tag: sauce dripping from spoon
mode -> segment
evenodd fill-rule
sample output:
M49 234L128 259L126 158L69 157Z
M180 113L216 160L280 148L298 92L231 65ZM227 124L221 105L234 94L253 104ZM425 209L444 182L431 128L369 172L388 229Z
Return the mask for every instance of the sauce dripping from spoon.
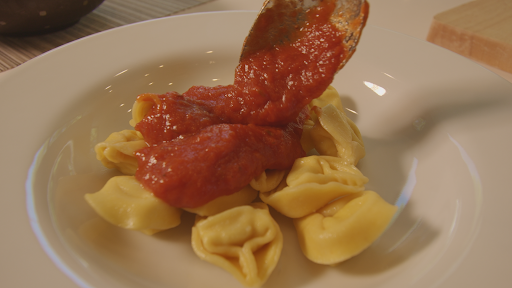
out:
M304 109L310 101L320 96L331 83L337 71L343 67L354 51L367 17L368 5L364 0L340 0L308 1L309 6L298 0L275 0L266 2L247 38L235 74L234 84L214 87L198 86L192 87L182 95L171 93L160 95L141 94L136 101L155 101L146 117L134 127L141 132L150 147L137 151L139 166L135 176L147 189L172 206L193 208L203 205L220 196L229 195L238 191L266 169L288 169L296 159L305 155L300 143L303 123L307 116ZM194 126L187 123L200 123ZM175 109L178 102L180 109Z

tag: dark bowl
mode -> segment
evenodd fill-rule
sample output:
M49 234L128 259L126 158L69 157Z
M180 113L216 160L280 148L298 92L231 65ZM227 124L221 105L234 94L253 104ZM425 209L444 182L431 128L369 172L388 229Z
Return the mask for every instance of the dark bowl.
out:
M0 0L0 35L17 36L48 33L62 29L72 25L99 6L105 0Z

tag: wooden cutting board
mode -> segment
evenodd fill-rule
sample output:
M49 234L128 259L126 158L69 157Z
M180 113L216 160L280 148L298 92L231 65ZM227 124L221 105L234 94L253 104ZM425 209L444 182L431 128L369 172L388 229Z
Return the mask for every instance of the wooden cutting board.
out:
M512 0L477 0L462 5L434 16L427 38L427 41L431 42L474 60L480 62L484 63L510 73L512 73Z

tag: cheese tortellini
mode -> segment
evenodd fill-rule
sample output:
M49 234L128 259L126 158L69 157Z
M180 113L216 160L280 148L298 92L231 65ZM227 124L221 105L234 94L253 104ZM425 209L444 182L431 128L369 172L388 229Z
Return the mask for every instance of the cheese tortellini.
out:
M349 194L363 191L368 179L354 166L365 154L364 146L361 135L358 129L345 113L338 92L331 86L318 98L313 100L309 105L311 117L304 125L303 135L301 140L303 147L306 151L313 150L319 154L297 159L288 174L277 187L271 190L260 190L260 198L265 202L286 216L293 218L303 217L319 209L334 199Z
M361 136L359 131L353 122L348 118L344 112L339 110L333 104L329 104L321 108L314 106L313 110L318 117L318 122L309 131L315 149L322 155L338 157L348 164L356 165L360 159L365 156L365 151Z
M239 206L250 204L258 195L258 191L255 190L248 185L241 190L233 194L219 197L199 207L193 208L183 208L183 210L202 216L211 216L230 209Z
M356 165L360 159L365 156L364 144L359 129L351 119L345 113L338 93L331 85L319 98L312 100L309 106L311 119L305 123L302 139L302 144L306 152L314 148L320 155L326 155L342 158L346 163Z
M138 164L136 157L134 156L134 152L147 146L141 134L134 130L125 130L113 133L103 142L99 143L95 146L95 150L98 161L99 159L106 168L115 168L124 174L129 175L134 175L136 170L137 170Z
M368 182L368 178L363 175L355 166L346 164L339 157L325 156L309 156L296 160L290 172L277 188L267 192L260 192L260 198L265 202L287 217L294 218L302 217L314 212L336 198L350 194L360 192L364 190L364 185Z
M180 217L182 212L181 209L172 207L155 196L149 191L145 190L135 178L134 176L115 176L109 180L101 190L95 193L85 195L85 199L94 210L107 221L117 226L132 230L137 230L149 235L178 226L181 221Z
M283 238L280 228L269 212L269 205L285 216L292 218L298 237L300 246L305 256L315 263L333 265L359 254L380 236L389 224L397 208L386 202L375 192L364 190L368 180L355 165L365 156L365 149L359 129L345 114L339 95L333 87L329 87L322 95L309 104L310 118L304 123L301 143L308 156L297 159L289 170L268 170L252 180L246 187L236 193L218 198L202 206L194 208L183 208L184 211L196 214L196 220L192 230L192 246L195 253L202 259L217 265L230 273L246 286L258 287L264 284L278 263L283 245ZM117 226L150 234L180 225L182 210L170 206L143 188L134 176L117 176L110 179L100 191L84 196L88 203L100 216ZM147 146L141 134L133 129L113 133L103 142L96 145L97 158L108 168L115 168L127 175L134 175L138 166L134 152ZM154 94L143 94L140 102L135 100L130 125L134 126L143 119L152 106L160 100ZM264 202L254 202L259 197Z
M343 107L339 93L336 90L333 86L329 86L320 97L317 98L312 100L307 106L311 109L316 106L317 107L324 107L330 104L334 106L338 111L343 111ZM318 117L315 115L311 115L311 119L312 118L315 123Z
M372 191L365 191L343 197L327 205L316 212L301 218L293 219L302 251L307 258L316 263L332 265L348 259L360 253L376 240L388 226L396 211L397 207L386 202L376 193Z
M282 250L283 238L280 228L270 214L266 204L260 202L244 206L240 206L209 217L196 216L196 222L192 230L192 246L194 251L200 258L220 267L229 272L243 284L250 287L259 287L266 281L277 264Z
M156 94L147 93L139 96L142 99L148 99L145 101L135 101L135 102L132 107L132 118L129 122L129 124L133 127L143 119L154 105L160 103L160 101Z
M249 185L254 189L261 192L266 192L270 191L274 189L279 185L286 174L286 170L266 170L261 174L257 177L252 180Z
M306 151L311 151L307 157L297 159L289 172L277 187L268 191L260 190L260 199L284 215L293 218L303 253L313 262L332 265L341 262L362 252L383 233L396 211L396 206L387 203L374 191L364 191L368 179L355 166L365 154L365 150L361 135L357 127L345 114L338 94L334 88L330 87L321 96L310 103L311 117L304 125L302 144Z

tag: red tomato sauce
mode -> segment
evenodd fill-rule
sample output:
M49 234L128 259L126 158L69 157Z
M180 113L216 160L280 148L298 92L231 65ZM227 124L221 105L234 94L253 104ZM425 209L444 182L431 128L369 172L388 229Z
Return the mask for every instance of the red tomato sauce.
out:
M224 122L219 117L211 113L209 108L201 105L190 99L186 98L175 92L170 92L165 94L159 95L147 93L138 96L136 101L148 101L153 102L153 106L143 119L136 125L136 129L142 133L147 144L151 146L158 145L176 138L195 133L206 127Z
M141 132L150 147L137 151L139 166L135 176L144 187L172 206L193 208L203 205L220 196L229 195L238 191L266 169L289 169L296 159L305 155L300 143L303 123L307 116L304 107L313 99L319 97L332 81L347 52L342 45L343 37L329 20L329 15L334 7L328 3L306 13L309 24L305 30L295 32L285 31L275 37L287 37L293 41L280 45L258 47L244 56L236 69L233 85L211 87L195 86L181 95L174 92L161 95L141 94L136 101L151 101L155 103L145 118L134 127ZM266 11L259 24L253 27L252 33L263 35L266 31L266 22L290 10L278 4Z
M169 141L157 146L145 148L137 151L140 167L137 173L138 178L155 196L176 207L195 207L200 206L220 196L237 192L266 169L288 169L297 158L305 155L300 143L301 129L286 129L275 127L238 124L218 124L204 128L200 132L187 137L179 141Z

